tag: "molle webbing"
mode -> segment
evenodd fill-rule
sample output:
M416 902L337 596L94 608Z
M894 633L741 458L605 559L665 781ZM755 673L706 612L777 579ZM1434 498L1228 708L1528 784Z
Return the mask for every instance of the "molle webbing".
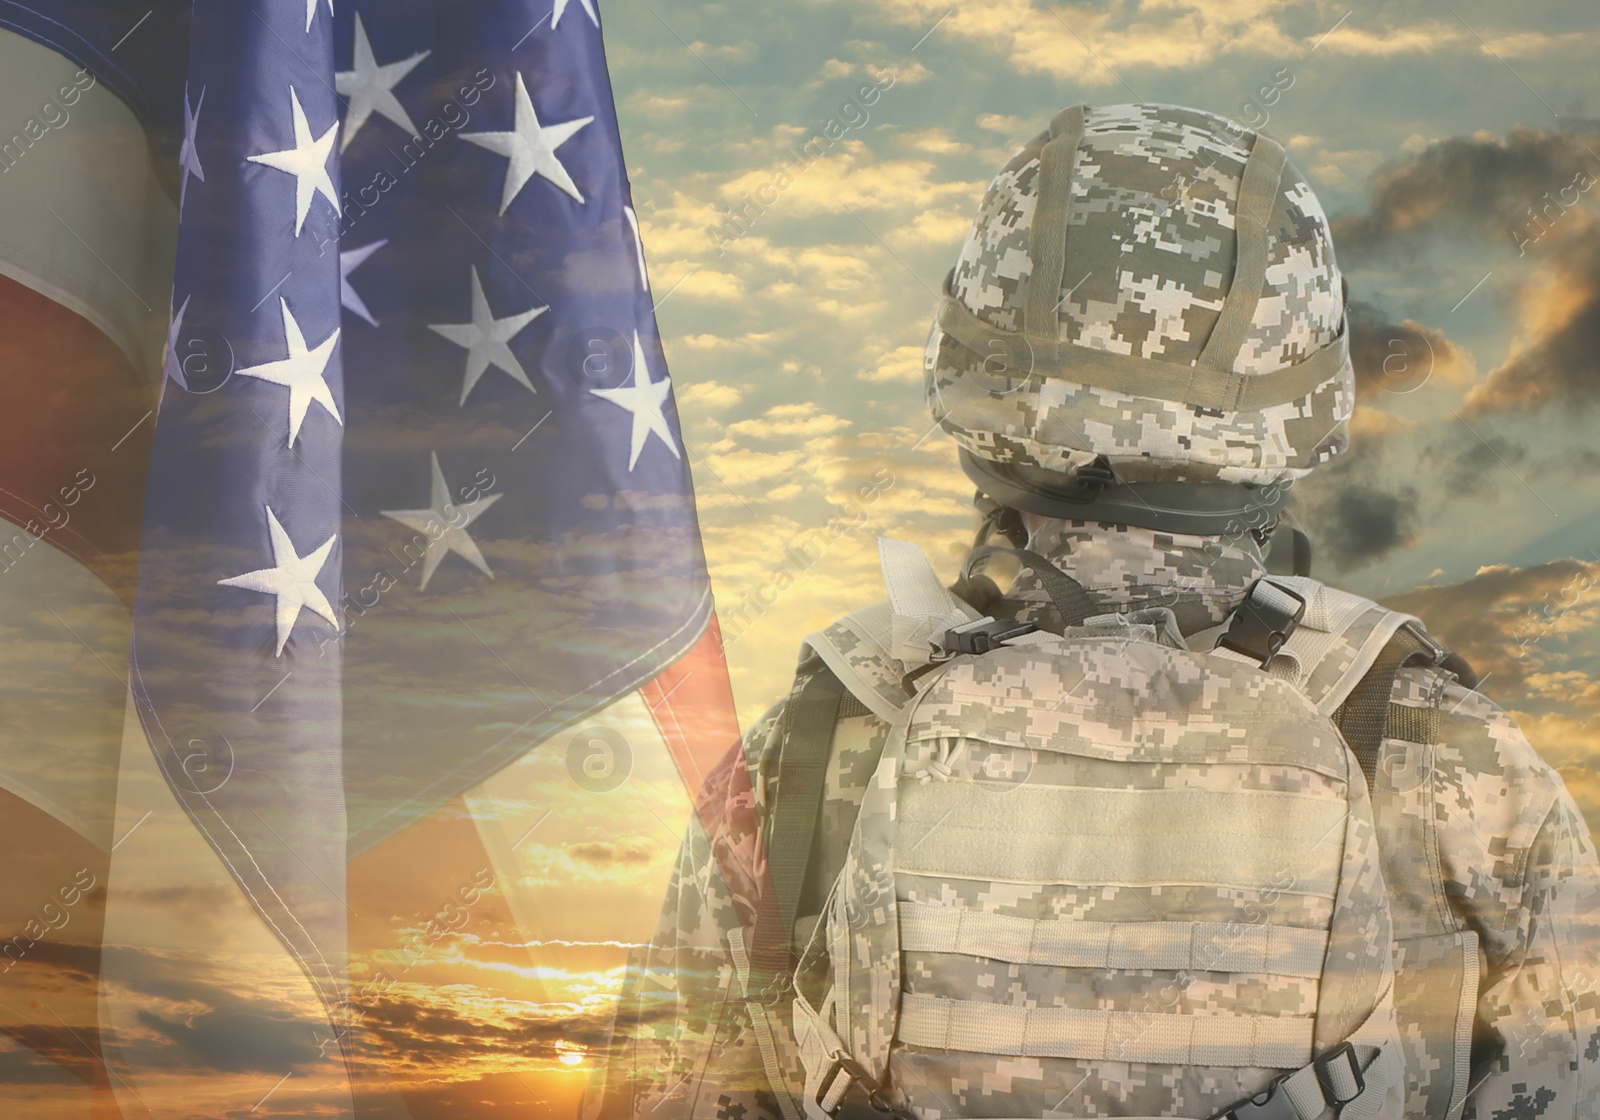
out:
M1395 707L1391 702L1394 682L1400 670L1410 663L1436 664L1441 652L1438 647L1426 643L1407 627L1396 630L1371 667L1335 712L1334 719L1358 761L1370 786L1376 781L1379 749ZM1428 727L1407 727L1408 736L1428 733Z
M1163 921L1107 922L1027 918L950 906L900 902L901 944L906 951L956 953L1020 964L1039 964L1075 968L1131 970L1187 970L1319 978L1328 942L1326 930L1246 923Z
M754 951L758 965L789 964L789 942L820 817L832 745L847 693L837 676L823 665L791 698L786 717L788 726L780 765L782 774L767 851L770 874L777 903L778 927L759 932Z
M1416 706L1391 703L1384 737L1401 741L1422 744L1434 744L1440 742L1442 731L1442 717L1439 709L1436 705Z
M1338 872L1336 860L1316 857L1317 845L1335 833L1347 810L1342 799L1263 791L1224 792L1193 789L1102 789L1027 785L992 788L976 781L908 785L899 792L897 827L909 840L894 851L895 871L996 882L1152 885L1193 883L1255 889L1281 886L1286 873L1293 877L1295 893L1333 898ZM1286 863L1284 852L1298 853L1305 862Z
M1193 1015L1139 1011L1115 1011L1053 1007L1023 1007L908 993L902 997L898 1039L908 1045L995 1055L1072 1058L1077 1060L1165 1063L1186 1065L1291 1069L1307 1065L1312 1055L1314 1018L1308 1017Z

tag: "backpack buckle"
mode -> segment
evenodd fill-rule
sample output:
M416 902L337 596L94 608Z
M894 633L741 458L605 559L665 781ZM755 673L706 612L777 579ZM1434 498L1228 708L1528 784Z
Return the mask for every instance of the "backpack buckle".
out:
M1328 1104L1337 1109L1359 1097L1365 1091L1366 1085L1358 1057L1352 1044L1348 1041L1312 1062L1318 1083Z
M1231 618L1229 628L1217 641L1217 646L1256 660L1264 669L1296 628L1306 611L1306 598L1285 586L1262 577L1253 585L1244 602Z
M997 619L990 617L967 623L947 630L941 643L943 659L962 654L982 655L999 648L1009 641L1035 631L1039 628L1034 623L1005 619Z
M1210 1118L1210 1120L1300 1120L1300 1115L1283 1086L1288 1079L1286 1075L1275 1079L1264 1091L1235 1104Z
M842 1049L832 1053L832 1064L821 1080L815 1098L823 1113L837 1120L916 1120L908 1111L894 1108L881 1094L876 1081L868 1070ZM860 1089L867 1096L867 1106L863 1106L843 1099L852 1089ZM835 1083L841 1075L849 1080L847 1086L839 1093L832 1092ZM831 1097L836 1102L830 1110L826 1103Z
M1355 1100L1365 1091L1366 1085L1354 1046L1348 1041L1312 1061L1310 1067L1314 1072L1326 1106L1333 1109L1336 1117L1343 1106ZM1286 1074L1273 1081L1267 1089L1214 1115L1210 1120L1300 1120L1301 1113L1295 1107L1284 1085L1294 1074Z

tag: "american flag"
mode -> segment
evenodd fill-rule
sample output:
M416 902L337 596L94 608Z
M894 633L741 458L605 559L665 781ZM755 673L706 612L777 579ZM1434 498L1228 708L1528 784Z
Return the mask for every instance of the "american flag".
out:
M173 792L331 1008L345 991L346 863L617 698L642 690L691 792L738 738L688 472L622 152L595 0L512 0L468 5L422 0L363 5L258 1L194 6L178 156L181 213L162 394L148 479L130 678L139 717Z

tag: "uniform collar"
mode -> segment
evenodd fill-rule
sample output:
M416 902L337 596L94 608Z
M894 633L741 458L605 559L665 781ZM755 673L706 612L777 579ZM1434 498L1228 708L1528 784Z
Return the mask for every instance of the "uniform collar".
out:
M1262 550L1248 533L1236 538L1194 536L1088 522L1032 518L1033 528L1028 546L1086 587L1108 612L1163 605L1173 610L1182 633L1189 635L1224 621L1243 601L1249 589L1266 571ZM1025 570L1005 595L1012 614L1048 627L1049 599L1035 574Z

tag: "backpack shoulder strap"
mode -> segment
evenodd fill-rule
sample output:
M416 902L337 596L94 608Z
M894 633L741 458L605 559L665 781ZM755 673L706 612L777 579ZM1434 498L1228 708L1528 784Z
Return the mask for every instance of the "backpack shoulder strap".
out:
M776 1012L791 990L794 956L792 948L794 923L818 823L835 731L847 694L844 685L828 667L808 657L802 661L794 688L781 717L780 776L765 847L772 894L770 905L761 906L747 942L742 926L729 931L728 940L735 973L769 1085L784 1120L802 1120L801 1110L792 1095L782 1027Z
M811 655L818 656L843 687L875 715L891 723L912 696L902 683L905 670L892 655L892 607L887 601L846 616L821 631L807 636L801 651L802 660Z
M1409 709L1393 712L1390 703L1394 681L1401 669L1413 665L1436 665L1454 673L1471 687L1477 681L1466 661L1431 637L1419 619L1306 577L1270 576L1270 582L1282 585L1307 601L1303 617L1267 667L1270 674L1289 680L1340 728L1371 784L1375 776L1379 743L1388 734L1409 738L1430 735L1428 715ZM1433 713L1431 732L1436 733L1437 713ZM1238 656L1219 649L1217 656Z
M824 664L808 677L791 698L784 714L785 727L779 761L780 775L766 848L778 920L772 934L782 939L786 951L792 932L821 815L827 777L838 722L848 693L837 675Z
M911 543L879 538L879 552L889 600L846 616L823 631L807 636L801 652L802 661L814 652L849 692L882 721L892 723L915 694L904 683L907 672L928 664L933 646L942 641L947 630L980 618L975 610L943 586L919 547Z
M1429 638L1419 625L1416 630L1407 625L1399 628L1379 652L1372 665L1356 684L1333 714L1333 718L1361 766L1370 788L1375 781L1380 744L1390 734L1397 712L1413 713L1416 709L1398 708L1391 704L1394 683L1401 669L1409 665L1439 665L1443 648ZM1403 728L1406 738L1413 738L1420 732L1425 741L1436 737L1439 721L1437 709L1429 709L1432 720L1424 718L1421 726Z
M1331 717L1362 678L1372 668L1387 643L1402 626L1422 627L1415 617L1390 610L1360 596L1332 588L1308 577L1268 576L1265 581L1285 588L1305 600L1306 607L1299 621L1270 662L1268 672L1295 685L1323 715ZM1221 648L1214 654L1248 660Z

